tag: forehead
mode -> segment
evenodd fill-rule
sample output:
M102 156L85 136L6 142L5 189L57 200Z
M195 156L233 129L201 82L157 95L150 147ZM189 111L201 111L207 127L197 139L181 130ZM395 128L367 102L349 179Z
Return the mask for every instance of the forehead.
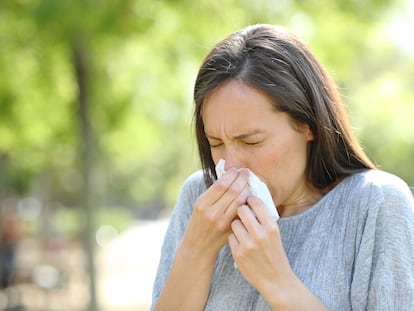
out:
M234 137L248 133L256 133L274 131L280 121L280 112L276 109L272 100L267 94L262 91L236 80L232 80L213 90L206 98L203 106L202 117L204 125L204 131L209 136L219 137L223 135Z
M218 86L209 93L204 100L203 104L202 115L204 120L205 115L211 113L216 114L220 112L226 112L230 113L235 112L251 112L263 110L267 112L277 110L274 101L264 91L260 90L238 80L230 80Z

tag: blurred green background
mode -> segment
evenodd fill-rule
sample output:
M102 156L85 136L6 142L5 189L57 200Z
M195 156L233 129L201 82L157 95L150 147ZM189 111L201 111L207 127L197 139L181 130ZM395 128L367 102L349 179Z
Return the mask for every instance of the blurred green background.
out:
M44 268L36 285L42 287L42 293L4 290L0 296L0 309L9 310L13 303L24 305L25 310L111 310L99 299L99 250L131 227L168 216L184 178L200 166L192 131L192 88L201 61L215 43L237 29L253 23L280 24L294 31L308 43L317 56L337 81L355 130L367 152L381 168L401 176L410 186L414 186L414 0L0 0L0 216L2 229L15 222L18 250L16 285L35 280L33 271ZM64 270L66 279L60 276L60 288L68 288L75 274L82 285L82 299L74 298L74 305L65 304L51 294L57 286L40 284L48 276L50 281ZM72 266L66 260L76 252L80 263ZM146 250L139 245L129 245L146 256ZM123 307L140 308L132 303ZM116 305L113 310L124 310Z

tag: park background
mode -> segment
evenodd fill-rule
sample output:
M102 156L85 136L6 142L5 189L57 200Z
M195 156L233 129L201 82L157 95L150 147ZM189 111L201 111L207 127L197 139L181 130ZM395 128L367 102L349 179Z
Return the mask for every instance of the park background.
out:
M10 285L0 291L0 310L37 310L41 311L78 310L102 311L147 310L162 238L177 194L185 178L199 167L192 126L192 89L199 65L213 45L232 32L249 24L268 23L286 26L305 40L338 84L353 126L366 151L381 168L401 176L412 188L414 181L414 0L254 0L193 1L187 0L0 0L0 229L16 247L16 265Z

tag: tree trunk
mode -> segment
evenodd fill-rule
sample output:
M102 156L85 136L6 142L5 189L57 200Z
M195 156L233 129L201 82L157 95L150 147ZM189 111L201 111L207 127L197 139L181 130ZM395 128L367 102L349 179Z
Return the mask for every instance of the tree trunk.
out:
M94 217L92 199L92 186L91 182L93 141L89 111L88 85L88 61L85 46L82 41L78 40L72 45L73 61L78 89L77 116L79 124L80 166L82 176L81 201L81 207L85 217L85 221L83 233L87 262L87 267L89 278L89 290L90 298L88 311L97 311L96 286L95 253L95 246Z

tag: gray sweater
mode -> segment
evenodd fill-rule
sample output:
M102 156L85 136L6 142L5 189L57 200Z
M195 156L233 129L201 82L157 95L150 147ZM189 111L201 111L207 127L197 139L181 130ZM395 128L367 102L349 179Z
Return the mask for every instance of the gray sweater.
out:
M414 310L414 202L412 194L406 184L396 176L380 171L366 171L346 178L310 209L303 213L295 216L278 219L283 244L292 269L305 285L332 310ZM234 266L230 249L227 244L219 253L208 299L205 309L210 311L271 310L266 302ZM195 202L199 195L205 191L202 173L198 172L188 178L181 191L170 221L162 248L160 261L153 289L153 307L159 296L170 270L176 249L183 235Z

